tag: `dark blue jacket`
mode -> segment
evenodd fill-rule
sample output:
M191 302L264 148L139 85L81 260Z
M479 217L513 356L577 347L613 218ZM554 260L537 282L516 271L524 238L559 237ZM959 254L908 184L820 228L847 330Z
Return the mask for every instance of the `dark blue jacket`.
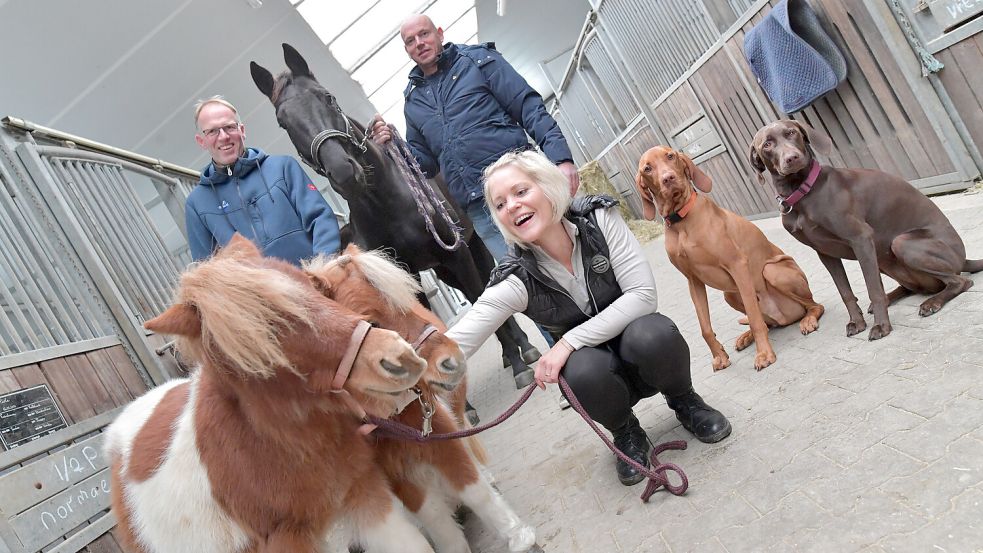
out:
M187 233L192 258L197 261L211 255L217 247L226 245L236 231L252 240L260 247L265 255L282 259L295 264L318 253L333 254L340 249L339 227L333 211L297 161L287 156L270 156L258 149L250 148L232 167L217 170L213 162L204 169L199 183L188 197L185 208Z
M431 178L441 171L454 199L463 207L474 201L483 201L481 179L482 171L507 151L530 148L526 132L535 140L548 158L555 163L573 160L571 152L556 122L546 111L542 98L494 48L493 42L477 45L459 45L447 43L438 62L438 72L426 77L418 66L409 75L410 82L404 93L407 141L426 175Z

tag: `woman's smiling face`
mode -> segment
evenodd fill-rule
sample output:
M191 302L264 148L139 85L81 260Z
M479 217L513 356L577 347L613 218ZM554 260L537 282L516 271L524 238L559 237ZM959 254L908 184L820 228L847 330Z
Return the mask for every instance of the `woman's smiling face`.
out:
M523 171L513 166L505 166L495 171L488 179L487 184L493 213L502 227L508 229L516 238L526 243L535 243L554 221L553 206L539 185Z

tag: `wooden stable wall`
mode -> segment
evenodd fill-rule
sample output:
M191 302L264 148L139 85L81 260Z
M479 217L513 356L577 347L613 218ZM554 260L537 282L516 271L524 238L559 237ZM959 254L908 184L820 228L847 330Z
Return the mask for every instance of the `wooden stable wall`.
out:
M774 214L778 210L773 190L762 184L748 161L750 141L759 128L778 119L794 118L830 136L835 149L822 161L836 166L878 169L901 176L925 194L966 189L983 169L983 77L983 34L970 34L983 24L962 28L967 37L936 52L947 68L926 78L919 57L890 0L807 0L847 60L848 76L843 83L807 108L789 116L772 104L756 81L743 54L743 38L779 0L740 0L726 5L705 0L591 0L595 8L585 24L580 47L557 86L557 96L551 108L580 161L597 160L628 204L637 207L632 182L640 152L663 142L689 154L714 180L713 196L720 205L749 218ZM668 15L656 24L639 24L656 14L681 12L695 16L682 22ZM711 26L704 13L713 15Z
M939 103L927 100L922 89L905 74L911 67L902 67L892 52L891 37L885 37L870 10L858 0L811 0L827 29L841 47L849 65L847 80L836 89L793 117L829 135L835 147L828 161L837 166L875 168L899 175L926 192L964 187L966 178L960 174L940 135L937 112L929 111ZM750 142L757 130L770 121L789 117L774 106L756 82L743 55L744 34L772 8L767 4L655 106L655 115L667 137L682 130L681 126L703 114L711 120L725 149L697 161L715 181L713 196L721 205L747 216L776 211L772 190L760 184L747 158ZM983 88L983 75L952 72L949 78L953 89L961 88L959 99L975 117L974 130L983 135L981 101ZM966 62L983 60L977 38L948 55L961 55Z
M0 395L41 384L47 386L70 427L60 432L69 432L78 424L123 406L146 391L147 386L121 345L117 345L69 356L44 360L37 363L0 370ZM93 553L115 553L123 552L112 532L105 532L78 550ZM5 468L0 466L0 474L11 475L18 470L29 470L34 464L50 459L45 455L31 457L20 464ZM12 498L0 498L0 512L5 503ZM6 454L16 454L25 445L11 450ZM91 439L91 434L78 436L78 440ZM4 512L4 519L12 517L17 514ZM108 508L108 498L103 498L106 507ZM72 531L85 529L81 527Z
M124 405L144 392L148 388L122 347L118 345L108 348L100 349L66 357L56 358L0 371L0 394L6 393L41 384L47 385L70 425Z
M945 65L938 75L956 110L964 122L968 133L979 150L983 150L983 33L979 33L955 44L935 54L935 57Z

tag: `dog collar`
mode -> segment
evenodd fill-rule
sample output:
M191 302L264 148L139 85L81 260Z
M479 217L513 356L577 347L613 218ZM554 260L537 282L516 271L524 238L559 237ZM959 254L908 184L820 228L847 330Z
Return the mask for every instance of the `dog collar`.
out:
M677 211L669 214L664 219L666 227L670 227L673 223L677 223L683 220L683 219L690 211L695 203L697 195L695 191L691 190L691 194L685 205Z
M813 159L808 176L804 182L794 191L787 197L783 197L779 195L775 197L779 202L779 209L782 214L786 214L791 212L794 205L810 192L816 181L821 171L821 167L818 161Z

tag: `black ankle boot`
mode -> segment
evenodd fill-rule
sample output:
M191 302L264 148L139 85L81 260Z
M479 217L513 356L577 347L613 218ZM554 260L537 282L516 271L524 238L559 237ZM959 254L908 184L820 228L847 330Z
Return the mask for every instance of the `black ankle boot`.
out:
M631 414L627 423L617 430L612 432L615 446L627 456L644 467L649 467L649 461L648 457L649 447L648 439L635 416ZM616 461L616 468L619 480L623 485L630 486L636 484L646 477L631 465L618 457Z
M732 428L730 423L724 415L708 405L704 401L693 389L684 394L666 398L668 406L676 412L676 416L684 428L693 433L698 440L707 443L714 443L722 440L730 435Z

